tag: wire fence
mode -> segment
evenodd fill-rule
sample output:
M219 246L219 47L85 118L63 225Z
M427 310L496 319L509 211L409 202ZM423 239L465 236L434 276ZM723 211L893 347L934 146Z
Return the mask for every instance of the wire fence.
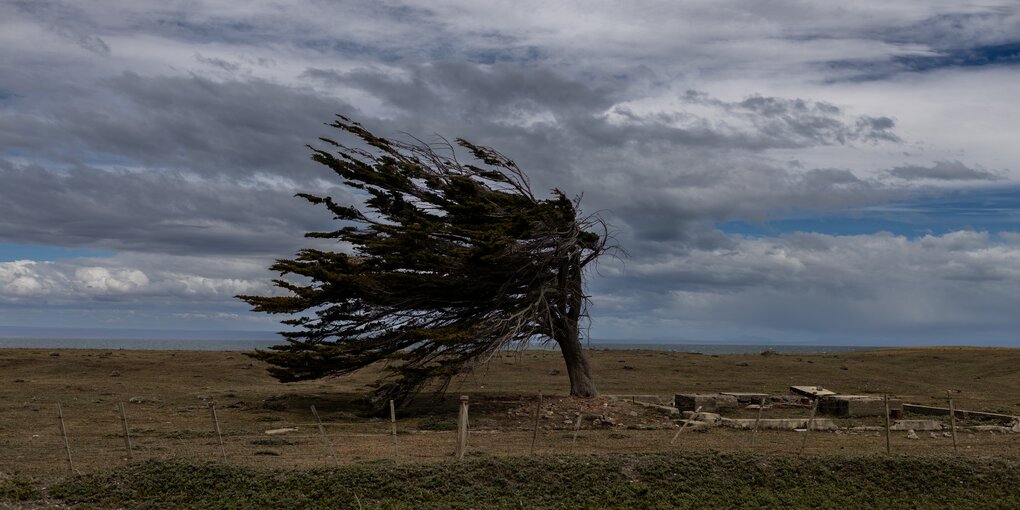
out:
M612 454L650 452L677 452L693 449L812 455L831 453L878 453L990 455L1017 457L1020 453L1020 435L993 428L986 430L962 429L958 435L945 430L891 431L889 425L823 430L815 425L814 408L800 431L764 429L757 424L751 429L694 426L676 416L667 426L622 428L602 423L597 425L586 415L550 417L539 402L530 423L513 427L480 427L471 422L468 401L463 401L456 425L444 423L440 430L423 430L421 423L407 427L392 410L389 419L337 421L323 421L312 405L304 420L288 421L274 416L227 413L209 404L206 421L168 409L138 412L120 402L99 419L82 404L41 406L38 412L52 412L52 420L41 421L50 425L27 430L16 423L5 424L0 433L0 472L23 472L33 474L81 473L146 459L202 459L246 466L278 468L300 468L370 462L437 462L467 458L551 454Z

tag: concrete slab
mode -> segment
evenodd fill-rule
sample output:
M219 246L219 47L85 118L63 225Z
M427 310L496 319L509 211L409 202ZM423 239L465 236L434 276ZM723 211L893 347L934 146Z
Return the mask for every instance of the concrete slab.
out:
M804 429L808 427L809 418L771 418L769 419L761 419L759 423L759 429L774 430L787 430ZM742 429L753 429L757 419L736 419L722 418L720 423L724 426ZM812 423L811 430L820 431L833 431L839 428L833 420L825 418L815 418Z
M911 430L920 431L939 431L943 429L943 425L940 421L934 420L898 420L890 426L890 430L899 431Z
M702 411L709 412L716 412L720 410L738 407L738 402L735 396L715 393L716 394L676 394L674 400L675 407L681 411L695 411L700 407Z
M846 417L883 416L885 412L885 402L883 397L872 395L830 395L819 398L818 412L823 414ZM902 412L903 404L900 399L890 398L889 403L890 415L897 416Z
M735 397L740 404L760 404L763 399L767 401L771 395L764 393L742 392L719 392L723 395L730 395Z
M818 386L789 386L790 390L800 395L815 398L823 396L836 395L836 392L831 391Z
M628 395L605 395L608 399L623 401L631 401L637 403L662 404L663 402L661 397L657 395L637 394L630 394Z
M722 417L718 413L700 412L686 411L682 413L683 418L689 420L693 420L707 423L711 425L716 425L721 421Z
M955 409L957 418L965 419L970 418L987 419L1000 421L1008 423L1018 419L1018 417L1011 415ZM910 404L903 404L903 411L917 414L941 416L949 416L950 412L948 408Z

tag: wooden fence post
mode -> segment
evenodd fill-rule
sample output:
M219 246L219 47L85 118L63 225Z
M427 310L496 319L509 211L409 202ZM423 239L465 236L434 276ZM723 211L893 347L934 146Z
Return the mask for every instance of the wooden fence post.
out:
M227 459L220 426L214 403L210 402L209 406L214 424L222 459L226 463Z
M396 461L398 456L397 439L397 427L396 420L395 407L394 400L389 400L389 404L391 423L392 442L394 459Z
M818 404L818 400L816 397L813 401L813 403L809 419L806 426L805 433L802 439L802 443L798 455L802 455L806 446L807 438L814 423L815 415L817 410Z
M762 396L759 406L756 418L754 424L751 437L751 446L754 446L757 434L758 434L760 422L762 417L763 409L765 405L765 398Z
M536 446L539 423L541 411L541 406L543 399L542 393L539 391L538 399L536 404L535 413L535 417L533 429L533 435L529 455L533 455Z
M890 412L889 399L888 394L884 394L884 416L886 448L886 453L891 455L891 428L890 419L891 421Z
M466 452L468 435L468 427L469 397L463 394L460 398L460 406L458 420L457 447L457 459L462 460Z
M334 448L325 431L319 415L314 405L311 405L310 409L317 422L318 429L323 440L325 446L335 466L339 466L338 460L335 454Z
M579 412L577 418L574 429L571 448L572 452L576 447L576 443L578 435L581 425L583 414Z
M127 457L130 461L132 458L132 447L128 423L126 416L125 406L123 402L119 402L119 408L123 432L125 445L127 453Z
M68 469L69 473L73 474L74 470L68 437L62 411L61 403L57 401L56 405L59 425L65 448Z
M958 442L957 433L956 416L954 402L949 391L947 391L951 420L951 432L953 443L954 449L954 453L958 453Z
M673 445L676 440L679 436L687 427L691 420L685 420L684 423L671 440L669 444ZM694 412L695 414L700 413L703 407L698 405Z

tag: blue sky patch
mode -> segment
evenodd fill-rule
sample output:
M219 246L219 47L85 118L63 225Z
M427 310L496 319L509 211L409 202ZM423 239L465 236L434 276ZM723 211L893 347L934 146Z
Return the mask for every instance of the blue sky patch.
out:
M735 220L716 224L717 228L725 233L757 237L765 237L797 232L809 232L833 235L863 235L885 232L912 238L963 230L986 231L992 233L1008 231L1020 232L1020 187L956 191L939 196L921 195L908 200L870 207L829 211L798 211L760 223Z

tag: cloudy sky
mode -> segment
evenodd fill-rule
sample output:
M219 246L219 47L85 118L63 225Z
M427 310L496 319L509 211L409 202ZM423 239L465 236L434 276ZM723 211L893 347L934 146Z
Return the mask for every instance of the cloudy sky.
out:
M327 169L310 161L306 144L332 132L325 125L336 112L351 116L386 136L461 137L502 150L530 173L536 191L557 187L583 196L582 209L605 216L629 257L604 262L591 278L592 338L640 341L1020 345L1020 8L1015 1L775 1L557 2L264 0L242 4L221 0L97 1L0 1L0 327L23 332L42 327L274 331L276 319L250 313L234 294L271 292L269 263L308 244L301 233L330 226L327 214L293 197L296 191L344 195Z

